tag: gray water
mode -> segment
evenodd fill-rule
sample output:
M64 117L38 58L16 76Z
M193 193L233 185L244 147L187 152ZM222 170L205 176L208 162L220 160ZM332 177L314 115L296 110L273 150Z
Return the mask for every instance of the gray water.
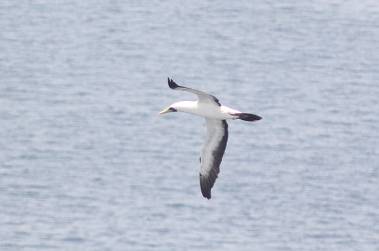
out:
M379 250L379 2L366 0L270 1L53 1L1 0L0 8L0 250L231 250ZM219 176L209 201L201 196L198 180L198 159L205 131L203 119L180 113L159 117L157 113L172 102L195 98L188 94L169 90L166 77L173 77L178 83L209 92L218 97L223 104L262 116L264 120L254 123L233 120L229 123L230 137Z

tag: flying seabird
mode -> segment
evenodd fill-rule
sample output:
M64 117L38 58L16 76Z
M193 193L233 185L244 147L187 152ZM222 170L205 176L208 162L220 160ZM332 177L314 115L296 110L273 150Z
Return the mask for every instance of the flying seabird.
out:
M239 111L222 105L217 98L204 92L176 84L172 79L168 78L168 84L171 89L176 90L180 90L192 93L198 96L198 101L182 101L171 104L170 106L160 112L160 114L163 114L171 112L184 112L204 117L206 121L207 133L207 138L202 150L200 160L201 166L199 175L200 179L200 184L202 195L209 200L211 197L211 191L219 172L219 168L226 148L228 137L228 125L226 121L228 119L239 119L247 121L254 121L259 120L262 118L256 114L244 113Z

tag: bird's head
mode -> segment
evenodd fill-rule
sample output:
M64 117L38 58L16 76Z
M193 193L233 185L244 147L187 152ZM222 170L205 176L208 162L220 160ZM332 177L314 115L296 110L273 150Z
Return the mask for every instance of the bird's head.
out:
M166 113L175 112L179 111L175 108L175 104L173 104L168 107L162 110L159 114L162 115Z
M196 109L197 105L197 101L181 101L174 103L169 106L160 112L160 114L163 114L171 112L184 112L191 113Z

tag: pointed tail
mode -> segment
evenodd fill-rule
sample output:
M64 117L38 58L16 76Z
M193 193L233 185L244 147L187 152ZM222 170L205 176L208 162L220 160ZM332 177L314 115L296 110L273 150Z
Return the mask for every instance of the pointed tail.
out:
M240 119L246 121L253 121L260 120L263 118L259 116L254 114L246 113L239 113L238 115L238 119Z

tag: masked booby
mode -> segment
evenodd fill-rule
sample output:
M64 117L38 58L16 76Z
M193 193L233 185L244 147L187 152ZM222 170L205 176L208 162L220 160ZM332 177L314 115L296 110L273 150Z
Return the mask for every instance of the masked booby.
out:
M160 114L164 114L172 112L184 112L204 117L206 121L207 133L207 137L201 153L200 161L201 165L199 174L200 180L200 186L202 194L205 198L210 199L211 197L211 190L220 171L220 165L226 148L228 137L228 125L226 121L228 119L238 119L248 121L256 121L261 119L261 117L255 114L245 113L239 111L222 105L217 98L204 92L176 84L172 79L168 78L168 84L171 89L185 91L197 95L198 99L197 101L182 101L171 104L170 106L160 112Z

